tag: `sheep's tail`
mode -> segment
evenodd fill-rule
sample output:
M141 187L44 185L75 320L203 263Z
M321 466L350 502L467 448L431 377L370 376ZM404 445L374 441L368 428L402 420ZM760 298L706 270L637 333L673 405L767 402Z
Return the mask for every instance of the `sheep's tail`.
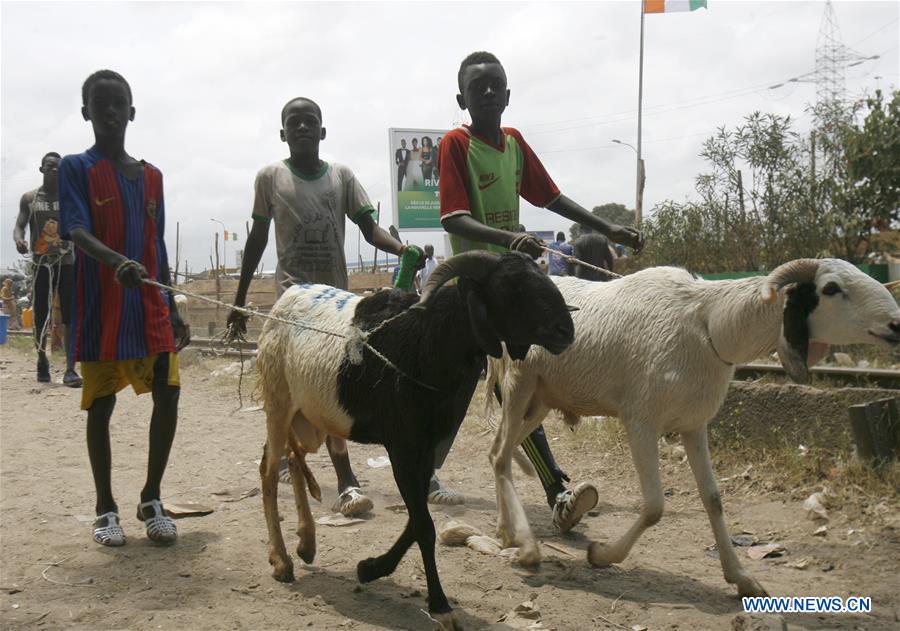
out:
M490 428L496 432L499 426L493 415L494 401L494 390L499 385L502 374L506 373L508 357L505 353L501 359L488 359L487 372L485 383L485 398L484 417ZM512 453L512 457L524 474L530 477L537 477L537 473L533 465L519 446Z
M502 365L504 358L499 359L489 359L487 363L487 367L485 383L485 393L484 418L490 429L496 431L499 426L493 415L494 401L495 401L494 390L498 386L500 379L500 373L505 371Z

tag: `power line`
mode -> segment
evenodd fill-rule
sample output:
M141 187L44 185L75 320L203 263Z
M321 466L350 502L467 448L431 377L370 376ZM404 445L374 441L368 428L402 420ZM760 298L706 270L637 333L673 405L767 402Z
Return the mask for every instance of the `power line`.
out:
M540 150L539 153L542 155L554 153L563 153L570 152L591 151L616 148L616 144L608 144L599 146L565 149ZM642 140L642 144L651 144L678 140L700 136L705 136L710 134L710 132L699 132L696 133L672 137L647 140Z
M768 82L757 85L737 88L723 92L701 96L669 104L665 104L646 107L644 111L651 110L678 105L688 104L727 95L740 96L746 93L768 86L772 82ZM562 124L573 122L579 122L601 118L625 116L630 115L636 112L636 107L625 111L606 114L602 114L561 120L527 124L521 124L521 128L530 128ZM540 132L531 132L534 134Z
M877 34L898 22L900 18L896 18L882 26L868 35L857 41L851 46L855 46Z

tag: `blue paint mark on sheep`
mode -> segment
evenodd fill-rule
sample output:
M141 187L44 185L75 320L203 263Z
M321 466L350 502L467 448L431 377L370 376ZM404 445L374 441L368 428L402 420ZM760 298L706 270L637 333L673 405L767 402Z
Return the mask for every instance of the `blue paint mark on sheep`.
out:
M347 293L347 294L342 295L336 304L336 309L339 311L343 310L347 303L354 294Z

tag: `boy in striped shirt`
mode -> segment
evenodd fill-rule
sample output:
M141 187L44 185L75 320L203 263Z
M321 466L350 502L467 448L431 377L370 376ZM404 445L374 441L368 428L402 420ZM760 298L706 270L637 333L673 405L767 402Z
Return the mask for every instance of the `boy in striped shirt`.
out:
M441 221L450 238L453 254L473 249L484 249L496 251L518 250L537 258L543 254L544 242L519 230L519 197L577 223L589 226L614 240L639 250L644 243L640 231L606 222L562 194L518 130L501 126L501 117L509 101L506 74L498 59L491 53L476 51L464 59L457 74L460 93L456 96L459 108L469 111L473 123L451 131L444 136L439 153ZM561 533L570 530L598 501L597 489L589 483L580 483L568 491L565 485L569 480L555 462L542 428L538 427L521 445L539 473L552 512L554 525ZM436 461L438 469L452 442L453 436L437 448ZM439 498L440 487L435 477L433 483L435 499Z
M68 350L82 365L83 386L81 408L87 411L87 445L97 496L93 538L99 545L120 546L126 542L111 487L111 463L109 423L116 401L116 393L130 384L138 394L152 392L153 406L150 428L147 478L137 510L137 519L144 522L148 539L165 545L176 542L176 526L160 504L160 486L175 433L180 389L177 351L189 344L189 331L180 318L170 295L142 282L146 277L170 286L170 275L164 238L164 205L161 172L153 166L126 153L124 146L125 129L135 114L130 86L122 76L108 69L91 74L82 87L82 116L92 124L96 144L82 154L66 156L59 165L59 193L62 236L76 244L75 295L72 323L75 334Z

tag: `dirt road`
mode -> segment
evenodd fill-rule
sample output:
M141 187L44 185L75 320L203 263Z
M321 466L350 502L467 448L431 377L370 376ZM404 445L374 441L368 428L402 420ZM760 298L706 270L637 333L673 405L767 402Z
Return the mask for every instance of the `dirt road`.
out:
M264 435L263 412L237 411L236 378L210 376L223 362L203 362L184 368L180 423L163 490L163 502L200 502L216 509L211 516L179 520L180 541L170 549L151 546L134 514L144 474L150 399L122 393L112 423L114 485L129 543L124 548L103 548L90 541L94 497L77 390L34 382L32 353L9 345L0 347L0 511L0 589L0 624L6 629L279 629L305 627L320 629L427 629L424 576L415 546L391 578L360 587L354 577L358 560L385 551L405 523L405 512L385 509L402 502L388 468L370 468L365 461L384 454L381 448L351 445L353 465L376 506L369 520L347 527L319 526L316 565L306 568L295 558L297 582L281 585L269 576L257 467ZM598 570L587 565L584 553L590 539L609 539L622 533L636 516L640 496L628 455L620 448L584 451L584 433L571 434L555 421L546 427L559 461L574 480L593 479L602 493L597 515L588 517L568 536L555 535L537 480L518 478L518 487L536 535L544 542L545 561L537 572L527 572L504 557L484 555L465 548L438 547L438 564L445 589L468 628L621 629L694 629L781 628L777 620L751 620L741 612L735 590L724 582L718 561L704 550L714 542L688 467L676 457L662 464L668 505L661 524L648 531L622 566ZM786 546L786 557L753 561L739 548L745 567L776 595L868 595L874 600L872 615L791 614L783 617L790 629L896 629L900 623L900 540L896 513L872 524L853 514L833 513L826 537L812 536L816 526L804 518L800 500L725 483L722 492L729 528ZM491 438L475 404L442 476L445 482L469 495L465 506L432 510L438 529L450 518L462 520L492 536L495 520L493 480L486 454ZM313 506L315 518L330 514L335 482L324 450L310 461L327 497ZM280 485L283 525L289 551L296 545L290 486ZM535 619L497 622L503 615L529 599L538 611ZM718 470L719 477L737 476L739 470ZM806 558L805 570L790 566Z

